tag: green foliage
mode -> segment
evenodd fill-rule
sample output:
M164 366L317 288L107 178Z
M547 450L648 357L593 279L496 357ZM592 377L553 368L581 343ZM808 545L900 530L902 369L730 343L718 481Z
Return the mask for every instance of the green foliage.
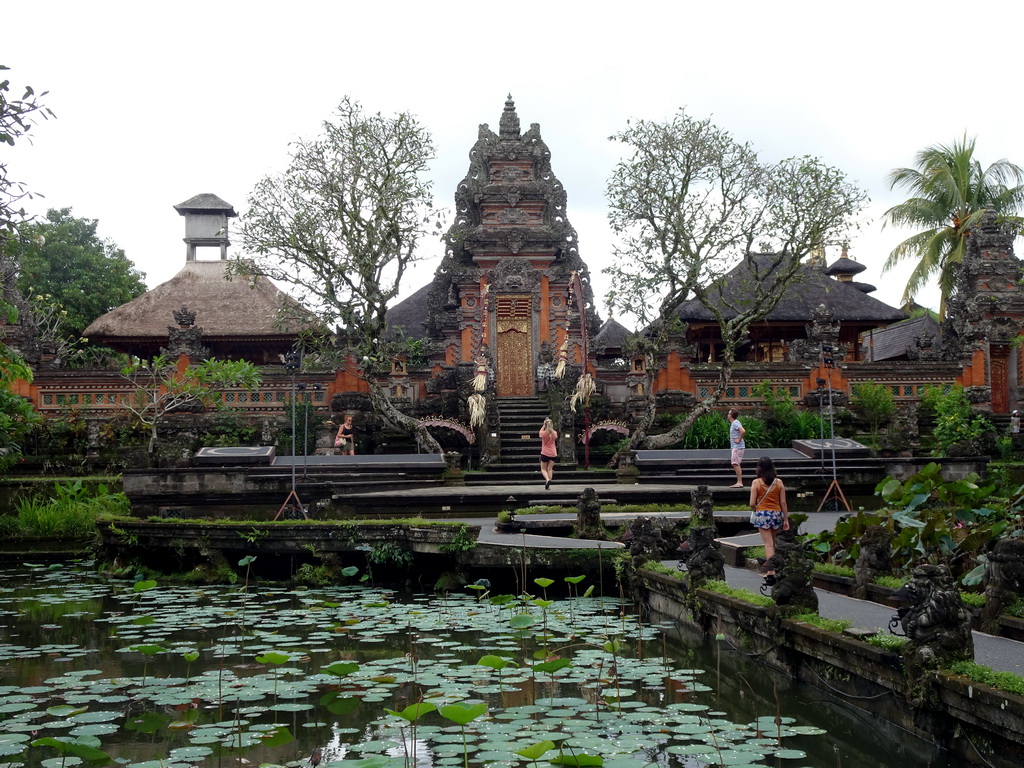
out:
M174 362L164 356L157 356L148 361L136 358L120 372L135 387L132 396L121 401L120 405L127 410L141 423L150 428L149 452L154 450L159 426L168 413L184 408L222 407L222 403L217 396L223 389L237 387L253 390L260 385L260 376L255 366L243 360L220 360L213 358L187 367L183 372L179 372Z
M851 406L862 414L870 426L872 436L877 439L879 428L890 421L895 412L895 403L892 391L889 387L870 381L855 385L851 399Z
M984 666L971 661L958 661L949 666L949 672L966 677L970 680L1019 695L1024 695L1024 677L1010 672L992 670L990 667Z
M995 443L998 454L1001 459L1005 461L1011 460L1013 455L1013 438L1008 435L1003 435L996 438Z
M48 92L37 94L31 86L25 86L19 98L13 98L10 80L5 78L0 81L0 144L12 146L29 132L39 118L48 119L54 116L52 111L40 101ZM6 162L0 162L0 241L8 237L26 217L25 209L19 205L22 199L31 196L23 184L9 178L7 174ZM8 71L10 67L0 64L0 72Z
M41 420L26 399L15 394L9 389L9 383L4 381L4 374L0 373L0 470L6 470L18 462L22 456L25 437L34 424L38 424ZM4 368L4 347L0 343L0 372ZM12 358L8 356L7 361L12 363Z
M927 389L925 397L929 407L934 409L935 425L932 434L933 445L932 452L934 456L945 456L953 445L974 440L993 429L989 420L984 416L974 412L963 388L957 384L944 389L934 388Z
M346 96L315 139L299 139L290 145L290 165L284 173L263 178L250 193L239 233L248 258L232 262L230 269L244 275L261 275L289 286L328 328L344 328L345 346L353 348L370 388L371 401L396 427L415 432L420 446L439 454L442 448L416 420L398 410L386 396L377 377L388 375L394 358L413 360L423 356L423 346L402 334L389 332L386 320L388 306L398 295L408 269L420 256L422 239L441 228L441 214L434 210L431 184L425 177L435 149L429 132L409 112L390 116L366 113L359 103ZM307 326L312 318L295 310L292 317ZM322 341L326 335L320 332L309 340Z
M901 187L911 195L908 200L889 209L884 215L885 223L920 230L897 246L885 261L884 269L888 270L905 260L916 261L904 292L904 301L908 303L933 275L938 275L943 307L952 292L958 265L962 262L969 232L978 225L987 209L1003 215L1019 230L1021 220L1016 216L1024 201L1024 170L1006 160L1000 160L984 169L974 155L976 139L965 136L960 140L954 140L951 144L929 146L916 155L914 168L898 168L888 175L892 188Z
M473 530L468 525L460 524L450 541L449 541L438 546L439 551L446 554L457 554L470 551L476 547L477 543L477 539L473 534Z
M408 567L414 562L414 556L410 551L406 550L391 542L383 542L377 544L372 547L367 556L370 562L374 564L391 564L403 567Z
M766 380L754 387L754 394L761 399L762 407L768 415L769 422L781 424L786 422L796 410L788 389L775 387L770 380Z
M719 414L710 412L702 415L697 418L683 437L682 447L686 449L723 449L729 447L729 430L728 423Z
M954 481L944 481L938 464L931 463L902 483L892 477L879 483L875 493L885 500L888 508L875 512L862 511L838 521L833 530L805 538L808 549L822 560L840 565L852 566L860 552L860 541L869 526L879 525L887 529L892 537L892 561L896 573L909 573L916 564L927 562L945 564L967 584L977 583L984 569L984 552L988 541L993 538L1024 535L1024 497L1019 489L1011 500L993 498L994 483L981 484L976 474Z
M960 590L960 597L965 604L972 607L983 607L985 603L985 595L979 593Z
M246 418L245 414L238 411L226 410L216 415L211 421L203 438L203 445L208 447L225 446L242 446L255 445L260 436L260 428Z
M98 220L73 217L71 208L49 209L45 218L31 222L22 228L21 247L17 255L20 263L18 287L24 296L45 297L63 310L61 335L69 339L77 339L91 322L103 314L145 293L144 275L115 243L109 240L101 240L97 234Z
M20 499L15 503L16 515L0 517L0 528L6 536L14 538L52 538L83 539L95 533L97 515L123 515L129 512L129 500L121 493L109 493L105 485L100 484L94 492L85 487L80 479L73 482L56 484L50 497L37 495L26 499Z

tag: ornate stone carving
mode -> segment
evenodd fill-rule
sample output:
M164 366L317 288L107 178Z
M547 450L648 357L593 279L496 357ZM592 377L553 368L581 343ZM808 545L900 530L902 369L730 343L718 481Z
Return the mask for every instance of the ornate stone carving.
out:
M167 326L169 340L167 346L161 348L160 353L174 360L185 354L193 362L202 362L209 358L209 349L202 344L202 328L195 325L196 314L184 305L180 309L172 312L177 326Z
M873 525L867 527L860 541L860 551L855 564L855 575L852 596L859 599L867 599L867 586L872 583L876 576L890 573L892 562L891 557L892 535L887 529L880 525Z
M601 539L605 538L600 516L601 505L596 491L588 486L579 496L576 504L577 516L574 531L577 538L592 539Z
M488 275L491 288L490 295L501 293L539 293L540 281L540 274L528 262L518 259L508 258L501 260L498 264Z
M973 641L971 633L971 615L963 603L947 566L923 565L914 569L912 581L902 587L893 594L893 600L909 603L901 615L902 627L909 640L904 657L917 669L938 667L954 661L973 659Z
M811 323L806 326L807 337L809 341L833 346L834 352L838 352L840 324L834 317L834 313L832 309L821 303L811 312Z
M707 486L698 486L692 496L692 511L691 524L687 539L680 547L681 561L685 562L691 586L695 586L709 580L725 580L724 557L720 550L720 546L716 539L717 532L713 515L713 498Z
M703 526L691 527L685 546L689 552L689 556L686 561L686 567L691 586L696 586L710 580L725 580L724 557L721 552L719 543L715 539L716 532L714 528Z
M663 539L661 530L655 526L650 517L640 516L629 524L627 534L628 541L627 545L635 566L639 566L650 559L655 559L661 557L662 543Z
M188 308L186 305L182 305L181 310L173 310L172 314L176 323L182 328L186 328L194 326L196 318L196 313Z
M774 555L765 562L767 571L776 571L776 582L771 589L771 596L778 606L785 608L787 612L816 612L818 608L818 599L811 584L813 565L807 557L802 546L795 541L796 530L791 528L787 531L782 531L776 539L776 550Z
M998 630L999 620L1005 606L1013 602L1019 596L1024 595L1024 539L999 539L990 543L985 571L985 603L982 613L982 630L993 633Z

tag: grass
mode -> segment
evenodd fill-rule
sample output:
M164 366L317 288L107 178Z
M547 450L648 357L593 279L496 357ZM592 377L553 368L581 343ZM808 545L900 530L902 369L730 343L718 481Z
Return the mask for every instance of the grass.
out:
M717 593L732 597L736 599L762 607L770 607L775 605L774 601L769 597L746 590L731 587L724 581L712 581L705 582L704 587Z
M856 575L853 568L845 566L841 566L830 563L814 563L814 571L821 573L845 577L852 578Z
M656 572L674 577L678 579L682 578L681 572L676 568L668 566L657 560L650 560L644 563L643 568Z
M907 582L906 578L889 575L879 575L874 580L875 584L893 589L897 589L903 586Z
M999 671L994 670L989 667L968 661L961 661L953 664L949 667L949 671L955 674L963 676L975 682L981 683L998 689L1019 695L1024 695L1024 678L1011 672Z
M0 535L15 539L36 538L83 539L95 534L97 517L109 515L126 515L131 507L124 493L108 493L102 484L94 491L84 488L80 480L73 483L59 483L54 486L56 497L37 495L15 501L16 514L0 517Z
M894 651L900 651L904 645L908 642L908 637L896 635L889 633L878 633L865 638L865 642L885 650Z
M1006 608L1004 612L1006 614L1018 618L1024 619L1024 599L1018 599Z
M985 598L984 594L960 590L960 595L962 600L966 605L974 607L983 607L985 603Z
M813 625L826 631L837 633L841 633L852 625L852 621L847 619L827 619L815 613L804 613L791 616L793 620L799 621Z
M744 551L744 556L749 559L766 558L766 551L764 546L759 546L747 547Z

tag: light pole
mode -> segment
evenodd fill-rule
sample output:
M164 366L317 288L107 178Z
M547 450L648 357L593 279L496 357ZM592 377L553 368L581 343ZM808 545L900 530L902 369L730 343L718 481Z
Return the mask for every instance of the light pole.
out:
M296 373L301 366L301 353L296 350L292 350L284 355L285 369L291 373L292 426L291 436L292 440L291 485L291 490L274 519L279 519L286 509L291 509L292 513L289 517L293 517L296 511L304 518L308 518L296 490Z
M823 498L817 511L821 511L828 503L831 511L838 511L840 500L848 512L852 510L841 488L837 478L834 418L831 379L832 370L835 366L834 349L829 345L821 344L821 361L827 372L828 399L829 405L830 439L832 470L832 481Z

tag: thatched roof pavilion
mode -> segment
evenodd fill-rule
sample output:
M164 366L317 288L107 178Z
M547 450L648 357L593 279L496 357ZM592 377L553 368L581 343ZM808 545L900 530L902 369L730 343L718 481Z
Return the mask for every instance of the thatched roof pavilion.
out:
M186 263L177 275L139 297L101 316L85 329L85 336L91 340L139 357L150 358L168 345L169 331L177 326L173 313L185 307L196 315L195 324L201 331L201 340L211 356L221 359L246 359L258 364L278 362L280 354L290 350L301 330L319 327L316 317L264 277L250 278L229 275L227 260L206 261L195 259L195 246L220 246L227 241L226 228L215 230L199 219L206 215L224 218L227 204L212 195L200 195L175 207L188 220L186 243L189 247ZM216 203L209 212L188 203L212 198Z

